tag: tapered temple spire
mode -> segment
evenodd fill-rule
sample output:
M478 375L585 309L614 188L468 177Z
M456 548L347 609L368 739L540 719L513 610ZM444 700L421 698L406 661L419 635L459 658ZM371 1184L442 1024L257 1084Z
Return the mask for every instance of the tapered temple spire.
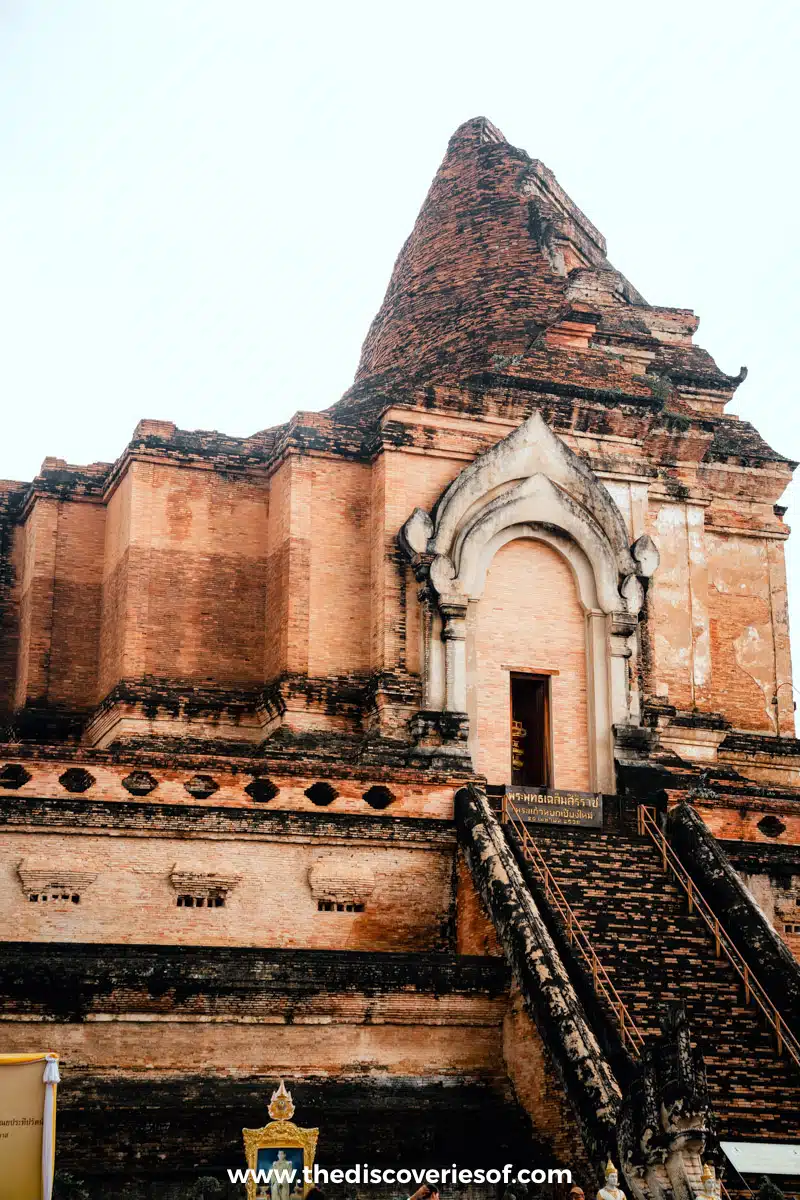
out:
M649 386L633 376L681 371L703 376L710 385L731 394L737 381L721 373L707 353L691 344L698 321L691 311L650 307L627 279L608 262L604 237L568 196L545 165L514 146L483 116L462 124L453 135L413 229L397 259L386 295L364 342L355 384L402 378L422 382L456 382L489 372L576 381L576 372L588 384L646 396Z

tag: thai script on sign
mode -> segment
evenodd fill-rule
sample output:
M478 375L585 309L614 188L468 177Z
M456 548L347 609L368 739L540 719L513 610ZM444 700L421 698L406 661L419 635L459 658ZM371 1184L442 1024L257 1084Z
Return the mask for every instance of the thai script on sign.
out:
M514 806L516 816L524 822L552 824L594 828L602 828L602 794L506 786L504 790L506 799Z

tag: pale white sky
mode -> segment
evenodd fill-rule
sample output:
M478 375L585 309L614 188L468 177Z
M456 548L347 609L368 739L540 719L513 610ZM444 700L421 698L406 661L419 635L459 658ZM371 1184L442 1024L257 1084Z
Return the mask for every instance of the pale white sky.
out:
M800 460L795 280L800 272L797 145L800 18L796 5L779 1L557 2L270 3L266 0L0 0L0 477L30 479L46 454L78 463L116 458L141 416L242 435L334 402L352 380L362 340L383 295L393 263L456 125L485 114L515 143L545 162L608 240L610 258L652 303L692 307L702 318L697 338L728 372L751 369L732 406L780 450ZM791 561L795 629L800 629L800 527Z

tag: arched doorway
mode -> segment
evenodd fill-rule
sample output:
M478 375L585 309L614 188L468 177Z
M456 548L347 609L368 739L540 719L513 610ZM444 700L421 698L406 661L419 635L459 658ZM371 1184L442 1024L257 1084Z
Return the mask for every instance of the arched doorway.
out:
M646 534L630 545L623 517L607 490L584 462L536 414L469 465L451 482L430 513L415 508L398 538L422 586L421 648L423 707L417 723L420 752L466 756L468 743L474 766L498 782L511 782L511 689L499 679L529 673L548 682L527 688L529 714L548 701L552 739L554 698L564 699L558 764L554 739L550 748L549 785L605 792L614 791L613 727L640 724L637 627L644 596L642 581L658 567L658 551ZM541 664L547 641L579 683L569 692ZM508 695L507 733L490 727L499 721L501 689ZM480 705L480 682L488 688L486 705ZM439 744L430 741L430 731L438 728ZM572 734L583 749L567 747ZM527 628L538 622L539 634ZM524 614L517 623L514 608Z
M570 564L555 548L540 540L517 538L500 547L489 565L481 598L469 604L467 619L467 703L472 761L476 770L493 783L513 783L587 791L593 786L589 733L587 618Z

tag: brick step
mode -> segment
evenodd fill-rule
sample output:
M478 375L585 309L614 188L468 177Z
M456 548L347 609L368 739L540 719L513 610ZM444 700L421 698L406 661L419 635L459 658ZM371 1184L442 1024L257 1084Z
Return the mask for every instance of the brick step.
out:
M800 1138L800 1076L789 1060L777 1056L771 1032L756 1008L745 1005L739 980L729 963L715 961L713 939L696 913L689 913L684 893L663 870L659 854L649 839L618 831L531 830L536 843L571 908L579 919L616 989L645 1036L659 1033L658 1004L678 1000L685 1003L694 1037L703 1050L711 1093L722 1136L745 1138L750 1135Z

